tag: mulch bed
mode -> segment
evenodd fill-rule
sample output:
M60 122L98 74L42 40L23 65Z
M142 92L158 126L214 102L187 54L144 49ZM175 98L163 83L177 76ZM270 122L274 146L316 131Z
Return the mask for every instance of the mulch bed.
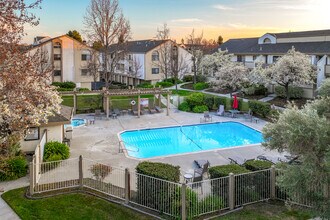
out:
M227 89L222 89L222 90L211 88L212 89L208 89L204 91L211 92L222 94L227 94L235 92L235 91Z
M189 89L194 90L193 85L193 83L189 83L189 84L182 85L181 88L185 89Z
M276 106L282 107L285 108L287 104L288 104L286 99L284 99L276 97L276 98L268 102L275 105ZM308 99L302 98L300 99L291 99L290 102L294 102L298 107L298 108L302 108L308 101L311 101L311 99Z
M263 98L267 97L267 95L245 95L240 93L239 92L238 97L247 99L252 100L259 100Z

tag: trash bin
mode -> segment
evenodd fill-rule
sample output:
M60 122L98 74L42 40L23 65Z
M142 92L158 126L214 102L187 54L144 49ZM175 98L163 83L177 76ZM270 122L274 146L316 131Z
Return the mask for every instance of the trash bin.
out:
M73 127L71 126L67 126L65 130L65 137L66 139L70 139L71 140L72 139Z

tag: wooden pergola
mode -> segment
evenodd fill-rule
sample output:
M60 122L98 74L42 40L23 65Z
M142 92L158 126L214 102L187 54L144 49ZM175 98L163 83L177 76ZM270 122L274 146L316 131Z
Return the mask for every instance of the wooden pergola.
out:
M160 88L141 88L139 89L113 89L109 90L103 89L105 90L83 91L66 91L60 92L61 97L62 96L73 96L73 105L74 103L73 110L74 114L76 114L77 106L77 96L82 95L102 95L105 99L105 107L106 117L109 118L110 110L110 105L109 98L112 96L138 96L138 100L137 104L138 110L138 117L140 117L141 104L141 95L158 95L159 106L161 107L161 95L167 95L167 111L166 115L169 116L170 96L172 92L169 90L164 90Z

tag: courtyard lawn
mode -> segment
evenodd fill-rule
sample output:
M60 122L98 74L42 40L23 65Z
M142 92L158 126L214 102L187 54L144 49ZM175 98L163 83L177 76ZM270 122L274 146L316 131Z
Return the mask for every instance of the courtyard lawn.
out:
M215 218L215 220L306 220L311 218L311 215L307 211L295 210L288 210L282 202L273 202L267 203L263 202L265 203L261 203L250 205L245 207L241 210L221 217Z
M130 209L124 207L87 194L73 193L72 194L60 195L53 197L43 199L33 200L27 199L24 195L26 188L20 188L3 193L2 197L19 216L22 219L80 219L107 219L120 220L133 219L137 220L152 219L151 217L143 215Z
M190 94L195 93L195 92L184 90L178 90L172 89L174 90L171 90L173 95L185 96L189 96Z

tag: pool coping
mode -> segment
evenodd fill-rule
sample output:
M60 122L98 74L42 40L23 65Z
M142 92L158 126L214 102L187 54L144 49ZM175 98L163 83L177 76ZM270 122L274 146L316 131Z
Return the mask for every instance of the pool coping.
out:
M234 123L238 123L256 131L262 133L261 131L257 129L247 125L240 122L232 121L226 121L222 122L210 122L202 123L186 124L180 125L166 126L154 127L138 129L132 129L124 130L120 132L116 133L119 140L119 152L121 152L122 151L127 158L136 160L141 161L145 161L153 159L159 159L171 157L181 156L200 153L214 152L231 149L235 149L243 147L249 147L260 146L263 144L262 143L243 145L235 146L224 148L215 149L198 151L196 152L190 152L178 154L173 154L169 155L161 156L146 158L138 158L130 156L127 152L128 152L120 135L125 132L139 131L144 130L158 129L167 128L177 127L188 126L201 125L212 124L229 123L227 122Z

